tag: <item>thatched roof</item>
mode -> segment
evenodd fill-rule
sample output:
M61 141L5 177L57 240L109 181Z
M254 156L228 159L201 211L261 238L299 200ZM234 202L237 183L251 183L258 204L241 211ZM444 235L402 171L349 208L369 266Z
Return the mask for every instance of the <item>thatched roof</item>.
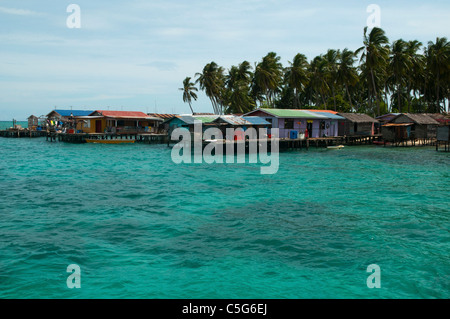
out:
M426 114L416 114L408 113L404 113L397 116L390 121L389 122L395 121L398 117L405 116L411 120L413 122L420 125L438 125L439 123L434 119L428 115Z
M445 123L450 123L450 114L448 113L424 113L435 120L440 123L447 124Z
M379 121L375 119L366 114L360 113L339 113L337 114L345 118L351 122L358 123L376 123Z

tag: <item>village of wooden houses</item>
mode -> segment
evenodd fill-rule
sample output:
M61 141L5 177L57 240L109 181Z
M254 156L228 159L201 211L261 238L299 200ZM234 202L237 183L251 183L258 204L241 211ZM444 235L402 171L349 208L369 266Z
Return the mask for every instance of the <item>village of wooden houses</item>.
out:
M156 143L169 145L178 141L171 139L171 134L175 128L184 128L192 133L195 123L201 123L203 131L212 127L220 129L223 133L223 139L236 143L247 141L251 138L262 139L272 139L271 129L278 128L279 150L315 147L342 148L348 145L411 146L435 146L436 150L450 151L450 115L437 113L416 114L410 113L389 113L375 118L363 113L341 113L329 110L259 108L246 114L216 115L209 113L197 113L185 115L148 113L127 111L54 109L45 116L38 117L33 115L28 118L28 128L24 129L17 125L7 130L0 131L0 137L44 137L49 141L55 141L75 143L106 143L110 144L129 143ZM226 134L227 127L243 133L230 136ZM250 136L244 133L250 128L255 128L258 136Z

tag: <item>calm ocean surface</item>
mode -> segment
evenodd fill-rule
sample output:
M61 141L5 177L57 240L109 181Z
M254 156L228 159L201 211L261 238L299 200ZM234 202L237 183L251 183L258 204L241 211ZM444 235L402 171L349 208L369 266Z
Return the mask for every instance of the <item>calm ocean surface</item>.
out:
M45 138L33 139L0 139L0 298L321 298L450 298L450 199L450 155L430 148L347 147L341 150L315 150L280 153L280 170L274 175L261 175L259 164L174 164L166 145L78 145L45 142ZM368 289L366 267L375 263L381 267L381 289ZM67 289L67 267L72 263L81 267L81 289Z
M0 130L5 130L10 128L13 127L13 122L12 120L10 121L0 121ZM27 128L28 126L28 121L17 121L17 123L15 124L22 126L22 128Z

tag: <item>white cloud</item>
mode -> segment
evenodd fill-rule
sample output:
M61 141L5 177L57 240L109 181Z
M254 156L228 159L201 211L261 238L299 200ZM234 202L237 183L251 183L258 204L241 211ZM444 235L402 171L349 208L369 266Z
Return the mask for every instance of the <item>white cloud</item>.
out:
M205 64L214 61L226 69L243 61L257 62L271 50L281 57L284 65L300 52L312 58L330 48L355 50L361 45L364 25L367 17L366 4L355 0L333 2L329 0L321 2L290 0L194 0L190 1L178 0L133 0L126 2L80 0L82 29L69 31L66 26L66 4L56 5L51 0L40 0L38 4L31 0L20 2L21 9L13 0L0 2L0 42L3 46L0 55L0 103L7 101L13 105L61 104L72 101L105 103L117 100L125 106L142 103L148 105L146 98L158 95L158 109L162 112L175 108L187 109L177 91L184 78L201 71ZM445 36L450 27L448 4L402 3L381 0L382 25L391 41L401 37L405 39L434 40L436 36ZM198 109L210 110L210 103L203 93L199 93ZM25 17L44 16L39 23ZM162 105L170 105L169 109L163 110ZM19 20L13 16L26 18Z
M42 13L39 13L34 11L21 9L13 8L0 7L0 13L8 14L13 15L27 16L34 15L42 15Z

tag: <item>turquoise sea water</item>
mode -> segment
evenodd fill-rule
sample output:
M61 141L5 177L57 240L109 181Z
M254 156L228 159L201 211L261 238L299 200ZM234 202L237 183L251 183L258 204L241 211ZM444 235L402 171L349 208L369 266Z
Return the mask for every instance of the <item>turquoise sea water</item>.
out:
M0 130L4 130L13 127L13 122L12 120L10 121L0 121ZM17 121L16 124L22 126L22 128L27 128L28 126L28 121Z
M450 298L450 207L450 155L430 148L347 147L341 150L315 150L280 153L280 170L274 175L261 175L259 164L174 164L166 145L111 145L50 143L42 139L0 139L0 298L308 298ZM81 267L81 289L68 289L66 267L75 263ZM381 289L369 289L366 284L370 264L379 264L381 271Z

